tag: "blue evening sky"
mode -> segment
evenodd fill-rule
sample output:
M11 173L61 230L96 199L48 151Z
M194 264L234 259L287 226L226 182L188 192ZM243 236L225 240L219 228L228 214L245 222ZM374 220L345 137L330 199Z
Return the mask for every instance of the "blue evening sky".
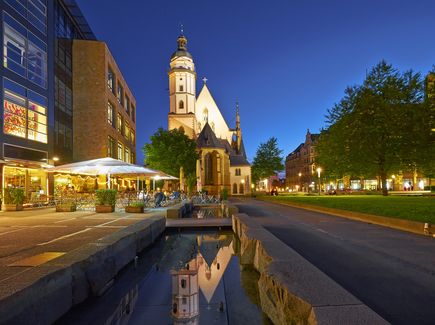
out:
M188 48L194 59L198 75L197 92L201 89L203 76L208 77L208 86L231 128L235 122L235 102L239 100L244 141L251 162L259 144L272 136L276 136L285 156L304 141L307 129L316 134L324 124L326 110L341 98L346 86L362 82L367 70L383 58L401 70L412 69L426 74L435 62L435 1L431 0L302 0L187 0L183 1L155 0L76 0L97 37L107 43L137 101L137 141L138 163L143 163L141 148L159 126L166 128L169 108L167 71L171 54L175 51L181 23L188 39Z

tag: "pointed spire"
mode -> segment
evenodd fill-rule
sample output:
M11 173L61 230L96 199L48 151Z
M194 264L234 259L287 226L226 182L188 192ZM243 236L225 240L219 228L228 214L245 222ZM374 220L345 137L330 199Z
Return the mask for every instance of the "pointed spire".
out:
M242 137L240 123L239 102L236 102L236 128L237 146L237 152L240 152L241 148L241 141Z

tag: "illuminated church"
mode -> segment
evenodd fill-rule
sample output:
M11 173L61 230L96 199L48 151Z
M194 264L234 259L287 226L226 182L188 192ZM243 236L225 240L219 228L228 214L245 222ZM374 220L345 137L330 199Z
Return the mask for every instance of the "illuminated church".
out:
M198 190L206 191L210 194L219 194L223 189L227 189L228 193L234 195L242 195L250 193L251 187L251 168L247 159L242 137L238 103L236 107L236 123L235 128L230 128L224 118L219 108L214 100L206 83L207 79L203 78L204 84L198 96L196 94L196 71L192 56L187 50L187 38L182 34L177 38L178 48L172 55L170 60L169 83L170 111L168 115L168 129L171 130L176 128L184 130L185 134L197 141L197 149L200 157L197 162L197 184Z

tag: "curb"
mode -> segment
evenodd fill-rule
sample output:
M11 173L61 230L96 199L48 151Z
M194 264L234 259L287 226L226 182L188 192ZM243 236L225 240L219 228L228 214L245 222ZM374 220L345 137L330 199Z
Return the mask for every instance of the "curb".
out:
M261 308L276 325L291 324L353 324L358 325L373 324L388 324L383 318L321 271L291 248L286 245L263 227L256 221L244 213L233 214L232 220L233 224L233 230L240 240L240 263L253 265L260 274L258 286Z
M335 216L357 221L365 222L412 233L431 237L435 237L434 226L428 223L421 222L381 216L343 210L316 206L304 204L296 204L289 202L281 202L265 199L257 198L257 200L301 209L317 212L319 212Z

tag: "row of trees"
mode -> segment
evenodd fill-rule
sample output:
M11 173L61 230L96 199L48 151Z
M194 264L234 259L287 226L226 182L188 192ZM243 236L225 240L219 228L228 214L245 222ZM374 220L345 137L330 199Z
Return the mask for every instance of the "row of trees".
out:
M348 87L345 91L345 96L327 112L327 127L322 131L316 148L318 164L323 167L327 176L338 179L346 175L362 177L368 177L379 176L382 182L383 195L387 195L387 179L390 174L409 170L414 172L418 170L428 177L433 177L435 170L434 121L434 97L425 96L425 83L420 73L415 73L410 70L402 73L384 61L380 61L367 75L362 85Z

